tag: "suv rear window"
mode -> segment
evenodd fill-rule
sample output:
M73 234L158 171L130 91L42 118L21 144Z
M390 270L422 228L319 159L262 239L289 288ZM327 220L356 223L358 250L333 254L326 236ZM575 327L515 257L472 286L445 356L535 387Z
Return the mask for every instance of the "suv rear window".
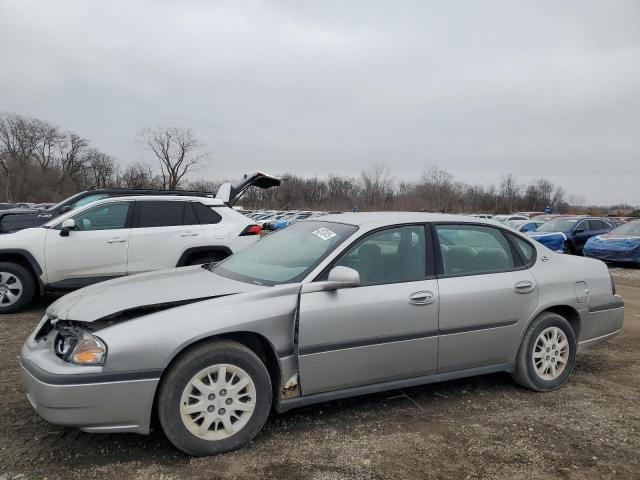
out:
M200 224L218 224L221 220L221 216L211 208L197 201L192 203Z
M190 208L190 202L172 201L138 201L136 204L136 220L133 225L138 228L164 227L169 226L179 226L184 224L185 216L185 208Z

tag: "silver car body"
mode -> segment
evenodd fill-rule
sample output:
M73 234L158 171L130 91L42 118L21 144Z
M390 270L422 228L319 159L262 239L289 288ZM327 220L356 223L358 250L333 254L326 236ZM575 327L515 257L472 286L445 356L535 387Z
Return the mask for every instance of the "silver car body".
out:
M164 372L181 351L204 339L229 336L262 350L274 384L274 404L278 411L327 400L498 371L512 371L524 332L536 316L547 309L564 315L574 327L580 347L619 333L625 312L621 298L614 294L606 265L597 260L557 254L515 232L482 219L452 215L389 212L328 215L320 221L355 225L358 229L298 283L267 287L228 279L199 267L185 267L108 281L70 293L51 305L39 326L26 341L21 352L22 375L31 403L44 418L54 423L78 426L86 431L130 431L148 434L155 393ZM358 238L385 227L406 224L436 224L440 223L488 225L518 236L535 247L535 259L531 267L482 275L428 277L419 281L374 285L330 291L318 289L317 277ZM55 322L72 321L91 329L109 348L104 366L81 366L65 362L54 354Z

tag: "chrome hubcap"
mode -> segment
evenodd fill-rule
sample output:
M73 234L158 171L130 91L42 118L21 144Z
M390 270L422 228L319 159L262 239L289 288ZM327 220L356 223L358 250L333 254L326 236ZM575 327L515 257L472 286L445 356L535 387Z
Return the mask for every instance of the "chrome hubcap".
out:
M0 272L0 306L10 306L17 302L20 298L23 288L21 281L14 274L7 272Z
M544 380L553 380L559 377L565 369L568 362L570 352L569 345L566 335L560 328L554 327L549 327L541 332L536 340L532 355L533 364L537 375Z
M226 364L219 364L204 369L199 372L189 381L182 394L180 405L180 411L182 422L189 431L197 437L206 440L221 440L229 437L242 429L252 416L256 403L256 390L253 381L246 371L234 365Z

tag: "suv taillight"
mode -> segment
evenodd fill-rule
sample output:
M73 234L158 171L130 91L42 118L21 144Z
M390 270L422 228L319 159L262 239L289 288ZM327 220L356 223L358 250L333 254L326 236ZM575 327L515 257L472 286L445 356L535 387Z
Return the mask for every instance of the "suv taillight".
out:
M240 236L256 235L260 235L261 229L260 225L254 224L246 227L240 234Z

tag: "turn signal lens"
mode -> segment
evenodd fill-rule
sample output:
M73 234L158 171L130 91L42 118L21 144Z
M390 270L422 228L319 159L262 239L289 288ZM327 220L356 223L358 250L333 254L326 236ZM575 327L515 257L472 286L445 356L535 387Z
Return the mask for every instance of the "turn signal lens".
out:
M87 365L103 365L107 350L104 343L96 337L90 335L82 337L78 342L71 357L72 363Z

